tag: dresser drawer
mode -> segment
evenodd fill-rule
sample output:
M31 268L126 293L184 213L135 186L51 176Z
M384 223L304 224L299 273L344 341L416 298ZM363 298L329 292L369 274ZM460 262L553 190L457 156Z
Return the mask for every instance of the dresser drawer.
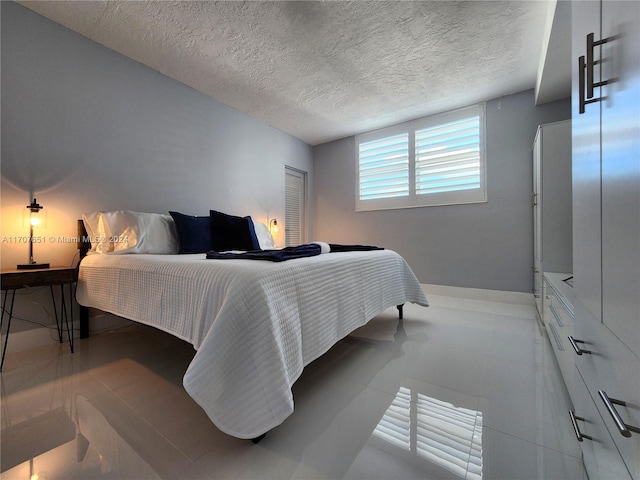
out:
M577 373L575 377L573 421L570 412L567 420L575 425L576 437L582 438L580 445L583 455L583 462L587 471L589 478L593 480L608 479L623 480L632 478L623 461L609 432L594 402L595 400L591 396L581 376Z
M572 393L575 371L575 357L573 349L569 341L568 337L573 335L573 307L568 301L564 295L554 288L553 278L552 273L550 279L545 274L544 294L544 323L551 344L560 368L561 373L570 396Z
M624 424L640 428L640 359L618 339L610 331L606 326L596 320L581 303L576 303L575 338L584 342L581 347L592 353L575 356L576 366L603 420L632 477L636 480L640 479L640 433L628 432L628 436L624 436L616 424L599 391L603 391L609 398L624 401L627 405L612 405Z

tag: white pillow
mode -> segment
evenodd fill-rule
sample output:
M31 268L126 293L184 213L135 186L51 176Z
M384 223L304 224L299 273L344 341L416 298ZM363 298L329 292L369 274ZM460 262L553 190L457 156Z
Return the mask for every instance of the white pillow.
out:
M123 210L116 211L103 212L101 216L101 224L107 239L110 243L110 247L106 251L115 254L141 253L154 254L176 254L178 250L178 240L174 222L169 214L146 213ZM104 247L102 253L105 253Z
M321 241L314 241L310 243L312 243L317 245L320 246L321 250L321 254L330 253L331 251L330 245L328 243Z
M277 246L268 227L264 224L259 222L254 222L254 228L261 250L272 249L277 249Z
M92 247L91 251L99 253L105 253L112 249L112 245L109 241L107 233L105 230L102 217L102 212L90 212L92 213L82 214L83 222L91 243Z

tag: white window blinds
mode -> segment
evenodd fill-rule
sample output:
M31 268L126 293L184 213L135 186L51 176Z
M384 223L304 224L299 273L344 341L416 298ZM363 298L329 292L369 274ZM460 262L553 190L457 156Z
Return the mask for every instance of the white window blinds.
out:
M356 210L370 210L464 203L486 202L486 192L484 146L484 104L420 119L385 129L357 136L357 162Z
M305 173L287 167L285 170L285 242L286 246L294 246L304 243L304 237L305 227L304 223L305 217L305 186L306 180Z
M401 134L359 144L360 200L365 200L396 197L409 195L409 138L407 133Z
M479 115L446 124L420 130L415 132L416 166L416 193L420 195L480 188L480 120Z

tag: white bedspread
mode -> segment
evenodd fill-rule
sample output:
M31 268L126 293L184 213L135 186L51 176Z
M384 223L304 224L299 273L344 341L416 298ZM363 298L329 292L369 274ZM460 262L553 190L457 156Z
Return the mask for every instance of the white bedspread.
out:
M184 388L222 431L239 438L255 438L283 422L295 410L291 388L306 365L327 351L339 340L387 308L408 302L427 306L427 300L415 276L403 258L389 249L379 251L332 253L278 263L250 260L207 260L204 255L88 255L81 263L77 293L78 303L159 328L193 344L197 351L183 378Z

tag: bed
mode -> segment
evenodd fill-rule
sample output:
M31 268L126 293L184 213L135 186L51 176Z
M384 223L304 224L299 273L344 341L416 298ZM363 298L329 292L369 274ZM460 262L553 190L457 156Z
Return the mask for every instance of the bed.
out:
M256 439L283 422L295 410L291 388L307 364L324 354L338 341L388 308L410 302L427 306L427 300L417 279L404 259L392 250L330 252L281 262L244 259L207 259L206 253L160 254L156 253L116 254L89 254L80 262L77 300L82 306L91 307L158 328L192 344L196 353L183 378L183 386L220 430L237 438Z

